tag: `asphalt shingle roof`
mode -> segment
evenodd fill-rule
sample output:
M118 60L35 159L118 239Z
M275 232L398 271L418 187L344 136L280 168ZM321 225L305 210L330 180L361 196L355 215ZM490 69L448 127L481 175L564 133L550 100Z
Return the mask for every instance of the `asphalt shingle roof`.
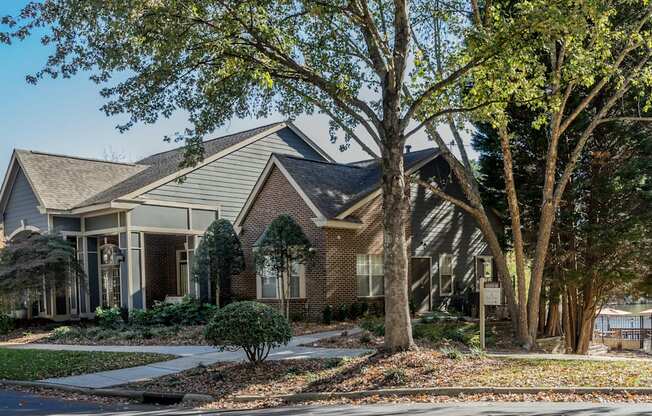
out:
M371 160L347 164L330 163L299 158L286 155L274 154L277 159L324 216L328 218L334 218L380 187L381 173L379 160ZM438 154L437 149L428 149L404 154L405 169L410 170L421 162Z
M16 156L23 167L26 175L46 208L65 210L69 209L98 193L142 171L146 167L133 164L117 163L100 160L82 158L17 149Z
M138 165L144 165L145 169L132 176L97 194L90 197L78 205L80 207L109 202L116 199L133 192L150 184L173 174L179 170L179 166L182 161L184 152L184 147L152 155L137 162ZM219 152L261 133L269 129L282 123L271 124L209 140L204 142L205 158L212 156Z

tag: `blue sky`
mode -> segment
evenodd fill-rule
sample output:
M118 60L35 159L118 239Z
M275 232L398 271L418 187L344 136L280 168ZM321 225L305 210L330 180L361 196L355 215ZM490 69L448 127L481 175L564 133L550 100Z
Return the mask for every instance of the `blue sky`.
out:
M88 74L81 74L71 79L45 79L36 85L26 84L25 75L38 71L47 58L49 50L41 45L35 36L23 42L15 42L12 46L0 45L0 168L4 170L8 163L13 149L18 148L90 157L101 158L108 153L122 154L128 161L135 161L144 156L176 146L162 141L163 137L187 127L187 121L183 113L175 114L172 118L159 120L155 125L139 125L124 133L118 132L114 127L125 119L118 117L108 117L99 110L104 101L99 92L101 87L88 80ZM318 116L298 118L296 124L338 161L350 161L366 158L364 153L354 148L342 154L328 139L327 118ZM284 119L279 114L266 119L235 119L215 132L214 137ZM1 0L0 5L0 16L15 14L28 0ZM423 137L417 137L411 142L415 150L431 146Z

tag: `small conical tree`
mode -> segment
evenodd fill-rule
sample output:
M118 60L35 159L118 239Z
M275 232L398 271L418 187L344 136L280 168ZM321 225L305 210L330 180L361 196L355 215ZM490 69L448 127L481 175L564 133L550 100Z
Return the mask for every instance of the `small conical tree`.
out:
M268 268L273 271L277 278L277 288L281 310L287 319L289 317L289 282L289 272L294 263L304 264L312 258L313 254L312 245L300 226L289 215L283 214L273 220L258 243L255 253L256 266L260 269Z
M224 219L217 219L210 225L196 250L192 271L193 278L200 281L210 279L215 289L216 303L220 305L220 297L226 294L226 288L230 287L230 277L240 273L244 270L244 258L240 240L231 223Z

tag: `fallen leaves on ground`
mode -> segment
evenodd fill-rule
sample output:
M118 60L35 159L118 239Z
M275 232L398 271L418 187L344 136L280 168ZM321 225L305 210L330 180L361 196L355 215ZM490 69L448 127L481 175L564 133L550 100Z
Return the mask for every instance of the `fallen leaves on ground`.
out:
M391 388L416 387L470 387L477 386L500 387L557 387L600 386L623 387L652 386L652 363L625 361L574 361L528 360L466 356L461 359L451 359L437 351L423 349L391 355L377 354L372 356L346 359L318 359L271 361L255 366L245 363L222 363L129 386L133 388L157 391L178 391L210 394L223 400L239 395L276 395L303 392L342 392Z

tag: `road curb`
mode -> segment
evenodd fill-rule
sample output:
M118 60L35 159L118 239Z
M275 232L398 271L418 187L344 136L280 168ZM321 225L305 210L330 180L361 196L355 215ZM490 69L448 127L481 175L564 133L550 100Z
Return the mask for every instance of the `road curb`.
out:
M32 387L59 390L91 395L107 397L119 397L137 401L144 403L175 404L183 402L193 402L195 403L216 401L213 396L204 394L184 393L173 393L155 392L140 390L134 390L114 388L88 388L41 382L22 381L10 380L0 380L0 385L27 387Z
M520 388L508 387L439 387L434 388L405 388L389 389L367 390L347 392L303 393L284 395L265 396L261 395L245 395L232 397L233 401L248 402L264 400L281 400L289 403L294 402L316 401L332 399L358 399L376 396L381 397L399 397L419 395L446 396L453 396L483 394L532 394L545 393L552 394L556 393L567 394L631 394L652 395L652 387L626 388L598 387L565 387L561 388L543 387L524 387Z

